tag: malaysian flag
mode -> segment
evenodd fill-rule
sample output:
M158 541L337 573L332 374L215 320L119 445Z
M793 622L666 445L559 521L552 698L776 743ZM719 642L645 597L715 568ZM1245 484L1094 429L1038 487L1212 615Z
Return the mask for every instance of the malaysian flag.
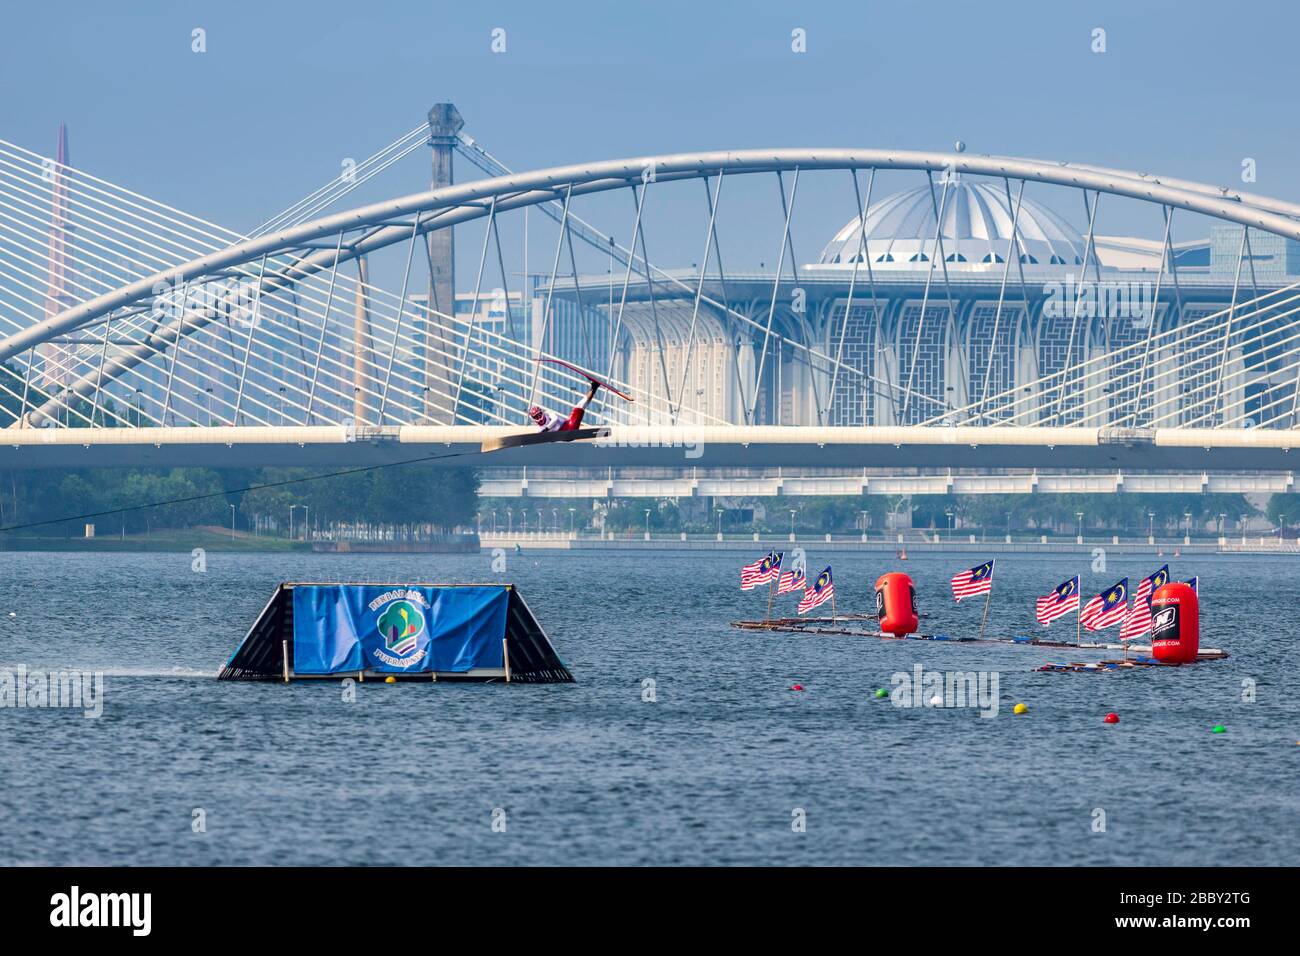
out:
M1123 621L1127 610L1128 586L1128 579L1124 578L1108 589L1091 599L1084 607L1081 614L1081 622L1088 630L1093 631L1117 625Z
M990 560L973 568L960 572L952 578L951 584L954 597L958 602L965 597L991 592L994 565L994 561Z
M779 594L804 590L807 586L803 567L781 572L775 593Z
M1147 635L1152 629L1152 597L1155 590L1170 580L1168 565L1165 565L1156 572L1142 579L1137 588L1133 602L1124 619L1120 635L1120 641L1127 641Z
M770 552L758 561L742 566L740 586L742 590L750 590L770 581L779 574L781 563L782 553Z
M797 609L798 613L802 614L820 605L833 597L834 591L831 568L828 566L818 577L812 587L806 589L803 597L799 602Z
M1039 623L1046 626L1056 619L1078 610L1080 603L1080 579L1077 575L1057 586L1054 590L1036 601L1036 618Z

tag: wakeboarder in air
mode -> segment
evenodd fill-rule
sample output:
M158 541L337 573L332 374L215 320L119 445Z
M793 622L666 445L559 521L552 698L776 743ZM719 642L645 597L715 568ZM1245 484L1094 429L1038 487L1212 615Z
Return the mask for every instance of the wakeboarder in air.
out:
M584 398L579 404L574 406L569 417L564 419L535 405L530 408L529 415L543 433L575 431L579 429L585 412L601 386L595 379L591 379L589 390Z
M479 448L485 454L503 449L559 442L570 442L604 437L609 434L609 429L600 427L581 427L585 413L599 390L603 389L629 402L634 402L633 398L609 383L598 379L579 367L559 359L539 358L538 361L562 366L588 380L591 385L582 401L575 405L567 418L563 418L536 405L531 406L527 413L538 430L527 434L494 435L483 440Z

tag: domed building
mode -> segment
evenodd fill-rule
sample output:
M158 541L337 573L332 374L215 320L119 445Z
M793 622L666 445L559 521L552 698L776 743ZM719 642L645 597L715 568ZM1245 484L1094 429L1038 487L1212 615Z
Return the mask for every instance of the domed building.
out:
M866 255L876 272L922 269L942 259L950 273L1000 272L1009 251L1014 222L1017 247L1011 253L1028 269L1082 266L1085 241L1065 220L1042 205L1022 198L1018 212L1006 189L986 183L960 180L932 193L928 185L889 196L869 207L864 228L861 216L846 224L823 250L817 266L837 266L863 262L862 247L866 236ZM936 230L937 211L943 212L943 230Z
M834 234L815 261L785 267L778 284L771 270L708 272L696 302L698 272L691 268L631 278L625 302L611 296L608 275L556 280L555 295L586 302L587 321L618 332L613 348L615 376L680 412L678 420L791 425L907 425L940 419L957 409L997 398L1001 414L1033 407L1061 424L1079 420L1077 389L1064 389L1059 403L1037 403L1030 384L1065 367L1226 308L1232 297L1232 274L1215 266L1208 240L1176 244L1155 298L1163 251L1160 239L1095 235L1090 248L1083 232L1043 203L1007 190L1001 181L962 178L897 192L872 202L863 221L856 215ZM1278 386L1265 371L1242 369L1230 359L1224 403L1249 410ZM1199 378L1219 372L1192 362L1147 385L1163 395L1194 389ZM1105 403L1122 404L1132 397L1105 383L1105 369L1095 369L1085 384ZM1259 275L1259 288L1290 280Z
M870 276L872 287L887 289L887 297L857 295L846 317L847 298L830 305L820 326L822 347L865 374L818 376L815 367L808 370L806 390L821 407L820 420L837 425L914 424L1014 387L1015 383L1059 368L1068 350L1069 328L1031 328L1026 320L1047 281L1082 275L1086 241L1065 219L1039 203L1021 198L1018 207L1003 185L956 179L943 188L918 187L885 197L845 225L823 249L818 262L805 268L810 275ZM817 378L825 378L823 397L814 395ZM1089 269L1096 275L1104 268L1094 256ZM1012 295L1001 290L1004 274Z

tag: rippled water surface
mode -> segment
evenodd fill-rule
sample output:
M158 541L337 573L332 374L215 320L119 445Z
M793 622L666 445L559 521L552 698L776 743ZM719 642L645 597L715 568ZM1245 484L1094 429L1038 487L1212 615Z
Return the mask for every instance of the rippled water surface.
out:
M868 638L745 633L727 626L732 619L763 616L767 597L736 589L741 553L511 554L509 571L579 681L575 686L364 684L351 704L333 682L268 685L216 682L213 677L280 580L493 580L489 556L208 555L207 573L192 572L189 554L0 554L0 665L104 671L104 715L88 720L75 710L0 709L0 822L10 863L431 864L1295 864L1300 863L1300 715L1296 661L1300 638L1295 562L1275 557L1201 557L1170 561L1175 578L1201 575L1203 644L1231 650L1230 661L1099 675L1034 673L1037 663L1116 655L1009 646L890 642ZM1030 634L1033 599L1079 569L1088 589L1154 570L1150 559L1112 559L1106 573L1090 573L1083 557L1008 555L998 562L989 633ZM900 708L872 693L917 666L998 673L999 716L985 720L973 709ZM983 606L978 598L954 605L946 581L978 555L927 555L908 560L930 633L975 634ZM885 555L833 555L840 611L872 609L867 583L896 563ZM491 828L493 808L505 809L505 833ZM193 833L194 810L202 808L207 832ZM1246 679L1255 681L1256 702L1242 702ZM792 831L794 811L805 813L806 833ZM653 679L656 702L642 701L645 680ZM1073 624L1059 622L1050 633L1073 637ZM1092 831L1101 809L1106 832Z

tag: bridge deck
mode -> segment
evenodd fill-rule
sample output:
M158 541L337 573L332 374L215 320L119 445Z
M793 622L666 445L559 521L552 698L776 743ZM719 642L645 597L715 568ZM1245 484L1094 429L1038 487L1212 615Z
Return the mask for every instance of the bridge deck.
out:
M1300 446L1300 429L1164 429L1115 435L1103 429L1012 427L873 427L735 426L681 427L612 426L608 439L503 449L484 455L481 443L528 431L527 427L409 425L376 427L326 426L296 427L66 428L6 429L0 451L0 464L8 468L147 466L341 466L379 464L429 456L446 465L568 467L657 467L994 468L1166 471L1288 471L1295 465L1289 451Z

